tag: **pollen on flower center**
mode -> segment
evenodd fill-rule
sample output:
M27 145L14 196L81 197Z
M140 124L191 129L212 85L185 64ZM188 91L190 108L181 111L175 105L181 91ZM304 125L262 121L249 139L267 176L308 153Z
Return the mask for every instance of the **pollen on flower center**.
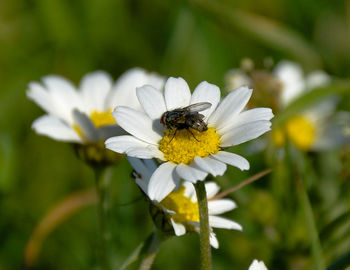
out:
M114 124L116 123L115 119L113 118L112 111L110 108L109 110L105 111L99 111L95 110L91 112L90 117L91 120L97 129L103 126Z
M169 210L176 212L172 216L173 220L177 223L184 223L187 221L199 222L199 216L198 203L194 202L189 198L184 195L185 191L185 187L181 187L180 189L171 193L164 199L160 203L160 205Z
M208 130L202 132L192 129L188 130L184 129L180 130L165 130L163 139L159 143L159 149L163 152L165 159L172 162L176 164L184 163L185 164L191 164L196 156L202 157L206 157L210 154L216 154L220 149L220 136L216 132L214 127L208 127Z
M314 141L315 137L315 128L311 122L307 119L304 117L300 116L296 116L291 119L287 122L286 128L287 134L289 138L296 146L302 150L309 150Z

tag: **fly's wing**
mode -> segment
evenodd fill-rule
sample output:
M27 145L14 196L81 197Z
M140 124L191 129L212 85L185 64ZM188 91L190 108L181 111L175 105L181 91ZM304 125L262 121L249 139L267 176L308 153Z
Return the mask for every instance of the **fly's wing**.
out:
M199 112L210 108L212 104L208 102L201 102L193 104L192 104L182 109L189 110L191 112Z

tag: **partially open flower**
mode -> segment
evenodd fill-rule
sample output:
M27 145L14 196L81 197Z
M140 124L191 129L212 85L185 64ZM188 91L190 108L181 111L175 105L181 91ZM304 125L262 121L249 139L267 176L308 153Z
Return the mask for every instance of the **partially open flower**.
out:
M149 85L137 89L137 95L145 113L140 112L128 107L119 106L113 113L117 123L131 135L113 137L106 140L106 147L119 153L125 153L129 156L148 159L154 157L164 162L155 171L150 180L148 187L148 194L152 200L162 201L175 187L181 178L194 183L199 180L204 180L209 173L214 176L223 175L228 164L243 170L249 169L249 162L244 158L236 154L225 151L225 148L243 143L258 137L270 129L271 124L270 120L273 116L271 109L267 108L259 108L243 111L253 91L246 87L239 88L232 92L220 102L220 89L216 86L203 81L197 86L192 95L186 82L181 78L170 78L166 81L164 94L160 91ZM180 111L189 106L194 106L199 103L208 105L200 113L194 114L194 118L189 118ZM165 113L176 109L181 109L170 116L178 119L174 123L179 126L175 128L160 123ZM182 121L188 119L200 125L200 129Z
M187 230L188 232L194 231L199 233L199 213L197 200L195 191L192 183L186 182L180 185L160 202L152 201L151 214L156 226L162 230L169 231L169 225L171 225L176 235L179 236L185 234ZM237 223L222 217L216 216L237 208L236 203L229 199L217 199L213 198L218 192L220 188L215 182L207 182L205 185L207 194L208 202L209 224L211 228L210 240L211 245L217 249L219 245L215 234L212 230L212 228L222 228L227 229L242 230L242 227ZM150 178L157 167L155 162L151 159L143 160L136 158L128 157L129 160L135 171L134 175L136 182L140 187L144 193L148 196L148 187L150 180Z

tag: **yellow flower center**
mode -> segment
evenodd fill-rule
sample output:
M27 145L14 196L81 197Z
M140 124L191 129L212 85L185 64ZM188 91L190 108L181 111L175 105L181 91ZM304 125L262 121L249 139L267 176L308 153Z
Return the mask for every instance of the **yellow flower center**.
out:
M185 191L185 187L181 187L181 188L171 193L164 199L160 203L160 205L167 209L176 212L172 216L173 220L177 223L184 223L187 221L199 222L199 214L198 205L196 202L192 202L189 198L184 195Z
M202 157L206 157L210 154L216 154L220 149L220 136L216 132L214 127L208 127L208 130L202 132L192 129L187 130L185 129L173 131L168 129L164 131L164 136L159 143L159 149L163 152L165 159L172 162L176 164L184 163L185 164L191 164L196 156Z
M315 128L311 122L307 119L305 117L299 116L295 116L288 121L286 125L286 131L289 138L295 146L305 151L309 150L314 141L315 137Z
M100 112L96 110L92 111L90 115L90 118L96 128L99 128L103 126L114 124L116 123L115 119L113 118L112 111L110 108L109 110Z
M92 111L90 115L90 119L96 128L99 128L108 125L115 124L116 122L114 118L113 117L111 108L106 111L102 111L102 112L95 110ZM82 130L80 128L77 124L74 124L73 127L74 129L80 137L84 139L85 137Z

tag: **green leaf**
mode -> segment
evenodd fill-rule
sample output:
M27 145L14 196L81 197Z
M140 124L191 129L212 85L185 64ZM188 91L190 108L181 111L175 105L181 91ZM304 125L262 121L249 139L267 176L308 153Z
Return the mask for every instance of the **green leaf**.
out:
M344 269L349 266L350 266L350 252L343 256L327 267L327 270L340 270Z
M273 121L274 127L283 123L289 118L297 114L303 110L320 101L323 99L338 95L343 95L350 92L350 81L339 81L331 84L326 87L321 87L323 88L313 90L292 102L288 107L274 117Z

